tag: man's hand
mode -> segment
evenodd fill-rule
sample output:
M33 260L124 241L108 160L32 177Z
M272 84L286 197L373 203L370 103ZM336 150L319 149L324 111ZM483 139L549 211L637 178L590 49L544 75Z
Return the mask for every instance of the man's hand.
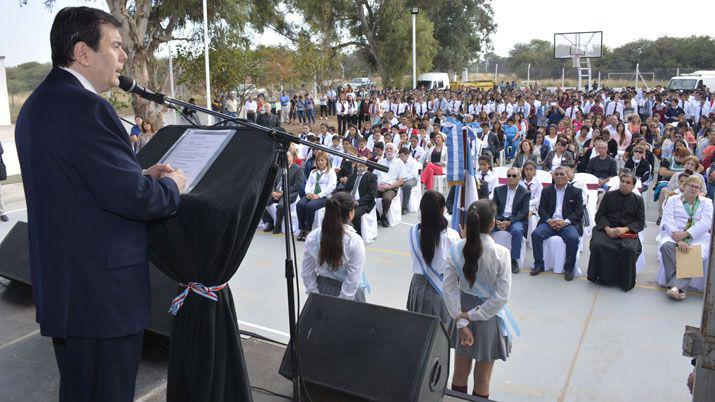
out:
M154 179L159 179L165 175L165 174L174 172L174 169L170 165L166 164L156 164L145 170L144 169L143 174L151 177Z
M460 345L472 346L474 342L474 340L473 335L471 331L468 327L464 327L459 330Z
M272 193L272 197L276 200L280 200L282 196L282 192L278 191L276 191Z
M339 179L340 183L344 184L346 183L348 178L346 177L342 177Z
M186 179L183 172L179 169L165 174L163 174L162 177L167 177L171 179L176 183L179 190L182 195L185 191L186 183Z
M598 180L599 186L600 187L601 187L609 181L609 179L600 179Z
M391 188L391 185L387 183L382 182L378 184L378 191L382 192L383 191L387 190Z

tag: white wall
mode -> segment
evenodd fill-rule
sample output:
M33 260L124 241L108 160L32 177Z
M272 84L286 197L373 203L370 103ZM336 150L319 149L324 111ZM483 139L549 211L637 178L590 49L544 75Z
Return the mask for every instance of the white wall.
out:
M0 126L7 125L11 125L10 114L8 92L6 79L5 62L5 57L0 55Z

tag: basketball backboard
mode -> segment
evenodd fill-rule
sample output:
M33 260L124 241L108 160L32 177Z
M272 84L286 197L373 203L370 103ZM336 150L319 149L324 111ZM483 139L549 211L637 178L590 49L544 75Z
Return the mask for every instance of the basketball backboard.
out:
M575 56L582 58L602 58L602 41L603 31L592 31L590 32L581 32L559 33L554 33L554 58L559 59L571 59Z

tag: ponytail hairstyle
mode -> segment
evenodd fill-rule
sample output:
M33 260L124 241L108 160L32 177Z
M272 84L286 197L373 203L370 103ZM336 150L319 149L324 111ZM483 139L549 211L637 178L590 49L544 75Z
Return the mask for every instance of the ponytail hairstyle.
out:
M438 246L441 234L448 226L448 222L444 216L443 211L446 205L445 198L441 193L431 190L427 190L421 199L420 206L421 221L419 234L420 248L425 261L430 266L434 257L436 247Z
M345 231L343 224L350 224L350 212L354 209L355 205L353 200L347 192L339 192L328 199L325 208L325 213L321 228L321 234L319 254L318 259L319 265L327 264L331 271L335 271L342 265L343 247L343 238Z
M476 279L476 275L479 269L478 262L483 252L483 246L480 234L488 234L492 229L496 213L496 205L490 199L480 199L470 205L467 211L466 222L466 241L463 249L463 253L465 260L463 271L465 277L472 287Z

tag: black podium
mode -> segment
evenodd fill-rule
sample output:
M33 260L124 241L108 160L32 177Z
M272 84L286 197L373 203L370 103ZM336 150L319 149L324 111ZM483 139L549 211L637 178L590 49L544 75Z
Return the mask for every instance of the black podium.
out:
M190 193L182 195L180 208L174 216L151 224L149 229L150 259L155 266L170 278L177 282L176 296L187 288L177 284L199 283L209 287L223 285L234 275L247 251L260 219L277 171L275 163L277 142L264 133L251 128L231 127L217 127L167 126L158 132L137 156L143 168L147 168L159 161L187 129L216 130L235 129L234 135ZM216 302L190 291L172 321L167 391L167 401L183 401L252 400L238 328L231 289L227 286L216 292Z

